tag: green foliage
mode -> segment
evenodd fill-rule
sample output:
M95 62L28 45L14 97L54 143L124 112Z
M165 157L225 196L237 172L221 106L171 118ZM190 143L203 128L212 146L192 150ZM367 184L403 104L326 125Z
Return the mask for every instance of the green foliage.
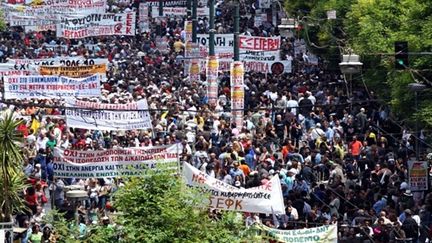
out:
M90 236L91 242L104 242L117 236L112 232L120 232L118 241L123 242L240 242L243 232L245 232L243 222L237 218L235 213L223 213L220 220L213 220L209 217L208 212L202 205L203 197L201 193L186 186L182 179L178 177L174 177L171 173L164 171L149 170L144 177L132 177L127 179L125 186L121 188L115 193L114 206L121 213L118 218L114 221L116 225L121 225L120 230L112 230L108 228L101 227L97 228L92 236Z
M374 91L389 104L393 105L393 110L403 118L411 117L415 109L410 109L414 103L414 94L408 90L407 84L417 81L432 83L432 73L430 68L432 64L432 55L409 55L409 70L401 71L394 71L394 41L407 41L411 52L430 52L432 48L432 5L422 0L329 0L304 1L294 0L286 0L286 9L294 16L304 17L301 9L307 9L308 18L304 18L304 25L313 23L315 27L306 29L308 40L326 48L312 50L317 53L322 54L325 58L338 59L340 53L331 48L338 46L347 53L351 50L355 53L361 55L363 63L363 76L370 90ZM329 10L337 10L337 20L327 20L325 13ZM432 103L430 97L424 97L419 100L421 106ZM419 116L428 114L426 109L424 113L420 111ZM420 120L427 121L428 117L424 117Z
M22 170L23 157L19 145L22 141L22 136L16 129L20 121L16 121L11 113L4 112L0 118L0 185L3 189L0 195L0 203L2 211L0 215L0 222L11 222L12 213L26 209L22 195L23 190L25 186L24 183L24 176Z
M77 239L79 235L79 231L74 222L70 222L65 219L63 214L55 210L51 210L44 216L43 221L46 225L47 224L51 225L53 229L53 233L56 237L57 242L62 243L72 243L79 242Z

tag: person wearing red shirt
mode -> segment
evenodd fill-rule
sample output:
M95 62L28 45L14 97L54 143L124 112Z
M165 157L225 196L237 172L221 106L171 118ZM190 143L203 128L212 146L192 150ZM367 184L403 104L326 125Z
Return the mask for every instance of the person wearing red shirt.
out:
M362 142L357 139L357 136L353 136L353 141L350 143L349 148L349 149L351 153L354 158L359 159L361 151L362 146L363 148Z

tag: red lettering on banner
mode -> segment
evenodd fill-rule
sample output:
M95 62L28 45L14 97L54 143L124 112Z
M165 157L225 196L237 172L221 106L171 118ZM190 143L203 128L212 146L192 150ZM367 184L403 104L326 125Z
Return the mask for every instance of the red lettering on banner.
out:
M133 22L132 18L132 14L128 13L126 17L126 34L133 34L132 31L132 22Z

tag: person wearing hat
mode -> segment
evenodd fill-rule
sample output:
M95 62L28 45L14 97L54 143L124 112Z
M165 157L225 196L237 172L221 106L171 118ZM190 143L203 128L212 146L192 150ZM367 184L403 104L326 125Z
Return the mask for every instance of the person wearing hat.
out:
M411 210L409 209L405 209L404 212L406 218L405 219L402 224L402 229L404 230L406 237L406 238L410 238L413 240L410 242L417 242L419 235L419 228L418 223L414 220L412 216L413 214Z

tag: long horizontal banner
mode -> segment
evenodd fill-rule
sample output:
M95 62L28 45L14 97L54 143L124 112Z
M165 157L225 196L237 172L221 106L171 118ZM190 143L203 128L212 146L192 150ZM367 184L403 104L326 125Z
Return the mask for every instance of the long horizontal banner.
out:
M163 7L186 7L187 3L187 0L162 0ZM159 6L159 0L147 0L145 1L148 6Z
M167 146L131 148L125 148L102 150L89 150L85 151L77 150L64 150L57 148L54 149L54 161L53 165L54 171L54 176L60 178L98 178L111 177L139 175L149 168L157 168L157 164L161 164L162 169L176 169L178 166L178 145Z
M319 227L301 229L291 230L280 230L271 228L262 224L254 224L253 226L259 233L257 234L263 238L261 239L266 240L271 242L290 243L295 242L318 243L338 243L337 234L337 225L326 225ZM260 241L265 242L267 241Z
M280 61L243 61L244 67L245 72L251 72L270 73L274 74L291 73L292 69L292 65L291 61L287 60ZM230 71L230 64L234 61L228 60L219 61L219 71L223 71L226 72ZM206 68L206 64L205 60L201 60L201 68L202 66L201 72L205 72Z
M265 185L247 189L241 188L237 188L214 178L204 173L187 163L184 163L183 172L184 177L188 185L200 188L210 193L210 198L209 207L216 209L249 212L272 214L281 214L285 213L285 209L279 177L275 176Z
M93 76L78 79L58 76L14 76L4 77L4 93L6 99L14 99L37 98L43 99L50 98L60 98L58 99L69 97L87 97L100 96L101 94L100 84L101 80L100 75L93 75Z
M126 104L110 104L82 101L74 99L65 99L65 105L74 109L66 109L66 122L69 127L80 128L94 130L124 130L147 129L151 129L152 127L150 113L149 115L147 100L143 99L137 102L133 102Z
M9 59L7 62L8 65L12 64L16 66L14 66L14 70L27 70L33 66L67 66L71 67L78 66L99 65L108 63L108 59L104 58L86 58L82 56L77 56L75 57L61 57L41 59ZM0 68L1 66L4 64L0 64Z
M61 17L61 21L57 26L57 37L61 37L69 39L79 39L83 38L96 36L119 35L127 35L131 36L135 35L135 29L136 23L135 12L128 12L130 13L118 14L90 14L85 16L75 17Z
M105 78L106 74L106 64L97 64L99 65L77 66L41 66L39 69L39 73L42 75L56 75L76 78L80 78L90 76L94 74L98 74Z
M163 10L163 15L164 17L169 16L186 16L187 14L187 8L185 7L164 7ZM207 7L203 7L205 8L197 8L197 16L209 16L209 8ZM152 18L160 17L159 16L159 14L158 7L154 6L152 8Z

